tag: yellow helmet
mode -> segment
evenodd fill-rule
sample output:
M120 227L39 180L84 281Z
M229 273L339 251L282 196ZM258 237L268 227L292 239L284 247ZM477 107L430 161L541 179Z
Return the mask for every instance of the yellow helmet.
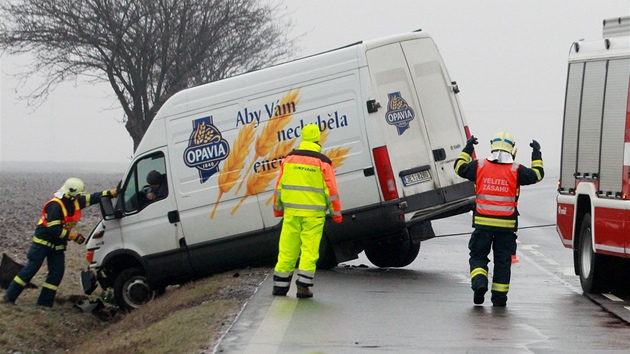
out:
M321 136L320 130L318 126L315 124L308 124L304 126L302 133L302 141L313 142L317 142L320 140Z
M86 192L85 184L80 179L72 177L66 180L62 186L61 191L65 194L69 195L70 197L74 197L80 194L85 194Z
M491 141L491 151L501 150L507 152L511 154L513 151L515 144L513 137L508 132L502 131L494 135Z

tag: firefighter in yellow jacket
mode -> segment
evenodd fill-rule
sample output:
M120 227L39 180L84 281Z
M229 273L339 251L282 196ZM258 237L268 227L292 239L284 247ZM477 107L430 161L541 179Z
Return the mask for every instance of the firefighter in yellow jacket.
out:
M544 178L544 170L540 144L536 140L532 140L531 169L514 161L515 151L515 141L509 133L503 131L496 134L491 141L491 155L481 160L471 159L478 139L471 135L453 167L459 176L475 182L476 188L476 205L473 216L473 231L469 243L470 256L469 261L471 281L471 287L474 293L473 302L477 305L484 303L484 296L488 289L488 267L490 250L493 249L494 269L491 291L491 300L494 307L506 307L511 275L511 256L516 253L516 232L518 228L518 217L519 213L517 208L520 186L538 183Z
M300 258L296 281L298 298L311 298L313 294L310 288L313 284L327 209L335 223L342 223L341 205L334 171L331 160L321 153L321 147L318 143L320 139L320 130L316 124L307 124L302 130L301 143L297 149L288 154L281 165L275 188L274 201L274 216L284 217L280 236L278 260L275 267L273 295L283 296L287 294L297 260Z
M35 229L32 244L27 254L28 264L14 277L2 299L6 303L14 303L26 286L39 270L45 260L47 260L48 274L43 284L37 304L41 306L52 307L57 290L62 280L65 269L65 252L68 240L81 244L86 240L83 235L72 230L79 221L82 215L81 209L97 203L102 196L116 197L118 193L118 188L87 194L84 183L79 178L69 178L55 194L53 198L44 205L41 217Z

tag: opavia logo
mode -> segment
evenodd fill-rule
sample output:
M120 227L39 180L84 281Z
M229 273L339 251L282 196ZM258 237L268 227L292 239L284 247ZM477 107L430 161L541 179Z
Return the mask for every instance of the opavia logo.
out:
M197 168L199 172L202 184L210 177L218 171L218 167L220 162L228 157L230 149L228 142L224 140L219 131L213 124L212 116L198 119L193 122L193 130L189 139L188 147L184 152L184 161L187 166L191 168Z
M387 111L385 117L388 124L396 126L399 135L402 135L404 131L409 128L409 124L415 117L413 109L409 107L405 99L401 98L400 92L396 92L388 94L388 102Z

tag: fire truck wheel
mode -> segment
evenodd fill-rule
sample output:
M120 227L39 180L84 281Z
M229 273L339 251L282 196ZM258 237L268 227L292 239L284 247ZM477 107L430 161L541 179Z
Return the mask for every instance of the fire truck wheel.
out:
M589 293L606 291L607 285L606 276L606 272L608 260L605 255L597 254L593 251L593 241L591 223L591 216L587 213L583 218L580 230L580 236L579 240L577 261L579 261L580 281L583 291Z

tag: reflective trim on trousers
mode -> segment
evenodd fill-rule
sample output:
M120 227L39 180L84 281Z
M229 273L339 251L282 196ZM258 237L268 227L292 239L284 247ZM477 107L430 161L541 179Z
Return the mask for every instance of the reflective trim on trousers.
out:
M274 284L274 286L280 287L287 288L291 285L290 284L292 277L292 273L283 273L275 271L273 276Z
M297 272L298 278L296 284L299 286L311 286L313 285L314 273L302 270L298 270L298 274Z
M493 281L492 286L492 291L506 293L509 291L509 284L505 284L495 283Z
M472 270L470 274L471 279L479 275L483 276L487 278L488 276L488 272L486 269L482 268L476 268Z
M57 291L58 287L57 285L52 284L44 282L42 286L42 287L55 291Z

